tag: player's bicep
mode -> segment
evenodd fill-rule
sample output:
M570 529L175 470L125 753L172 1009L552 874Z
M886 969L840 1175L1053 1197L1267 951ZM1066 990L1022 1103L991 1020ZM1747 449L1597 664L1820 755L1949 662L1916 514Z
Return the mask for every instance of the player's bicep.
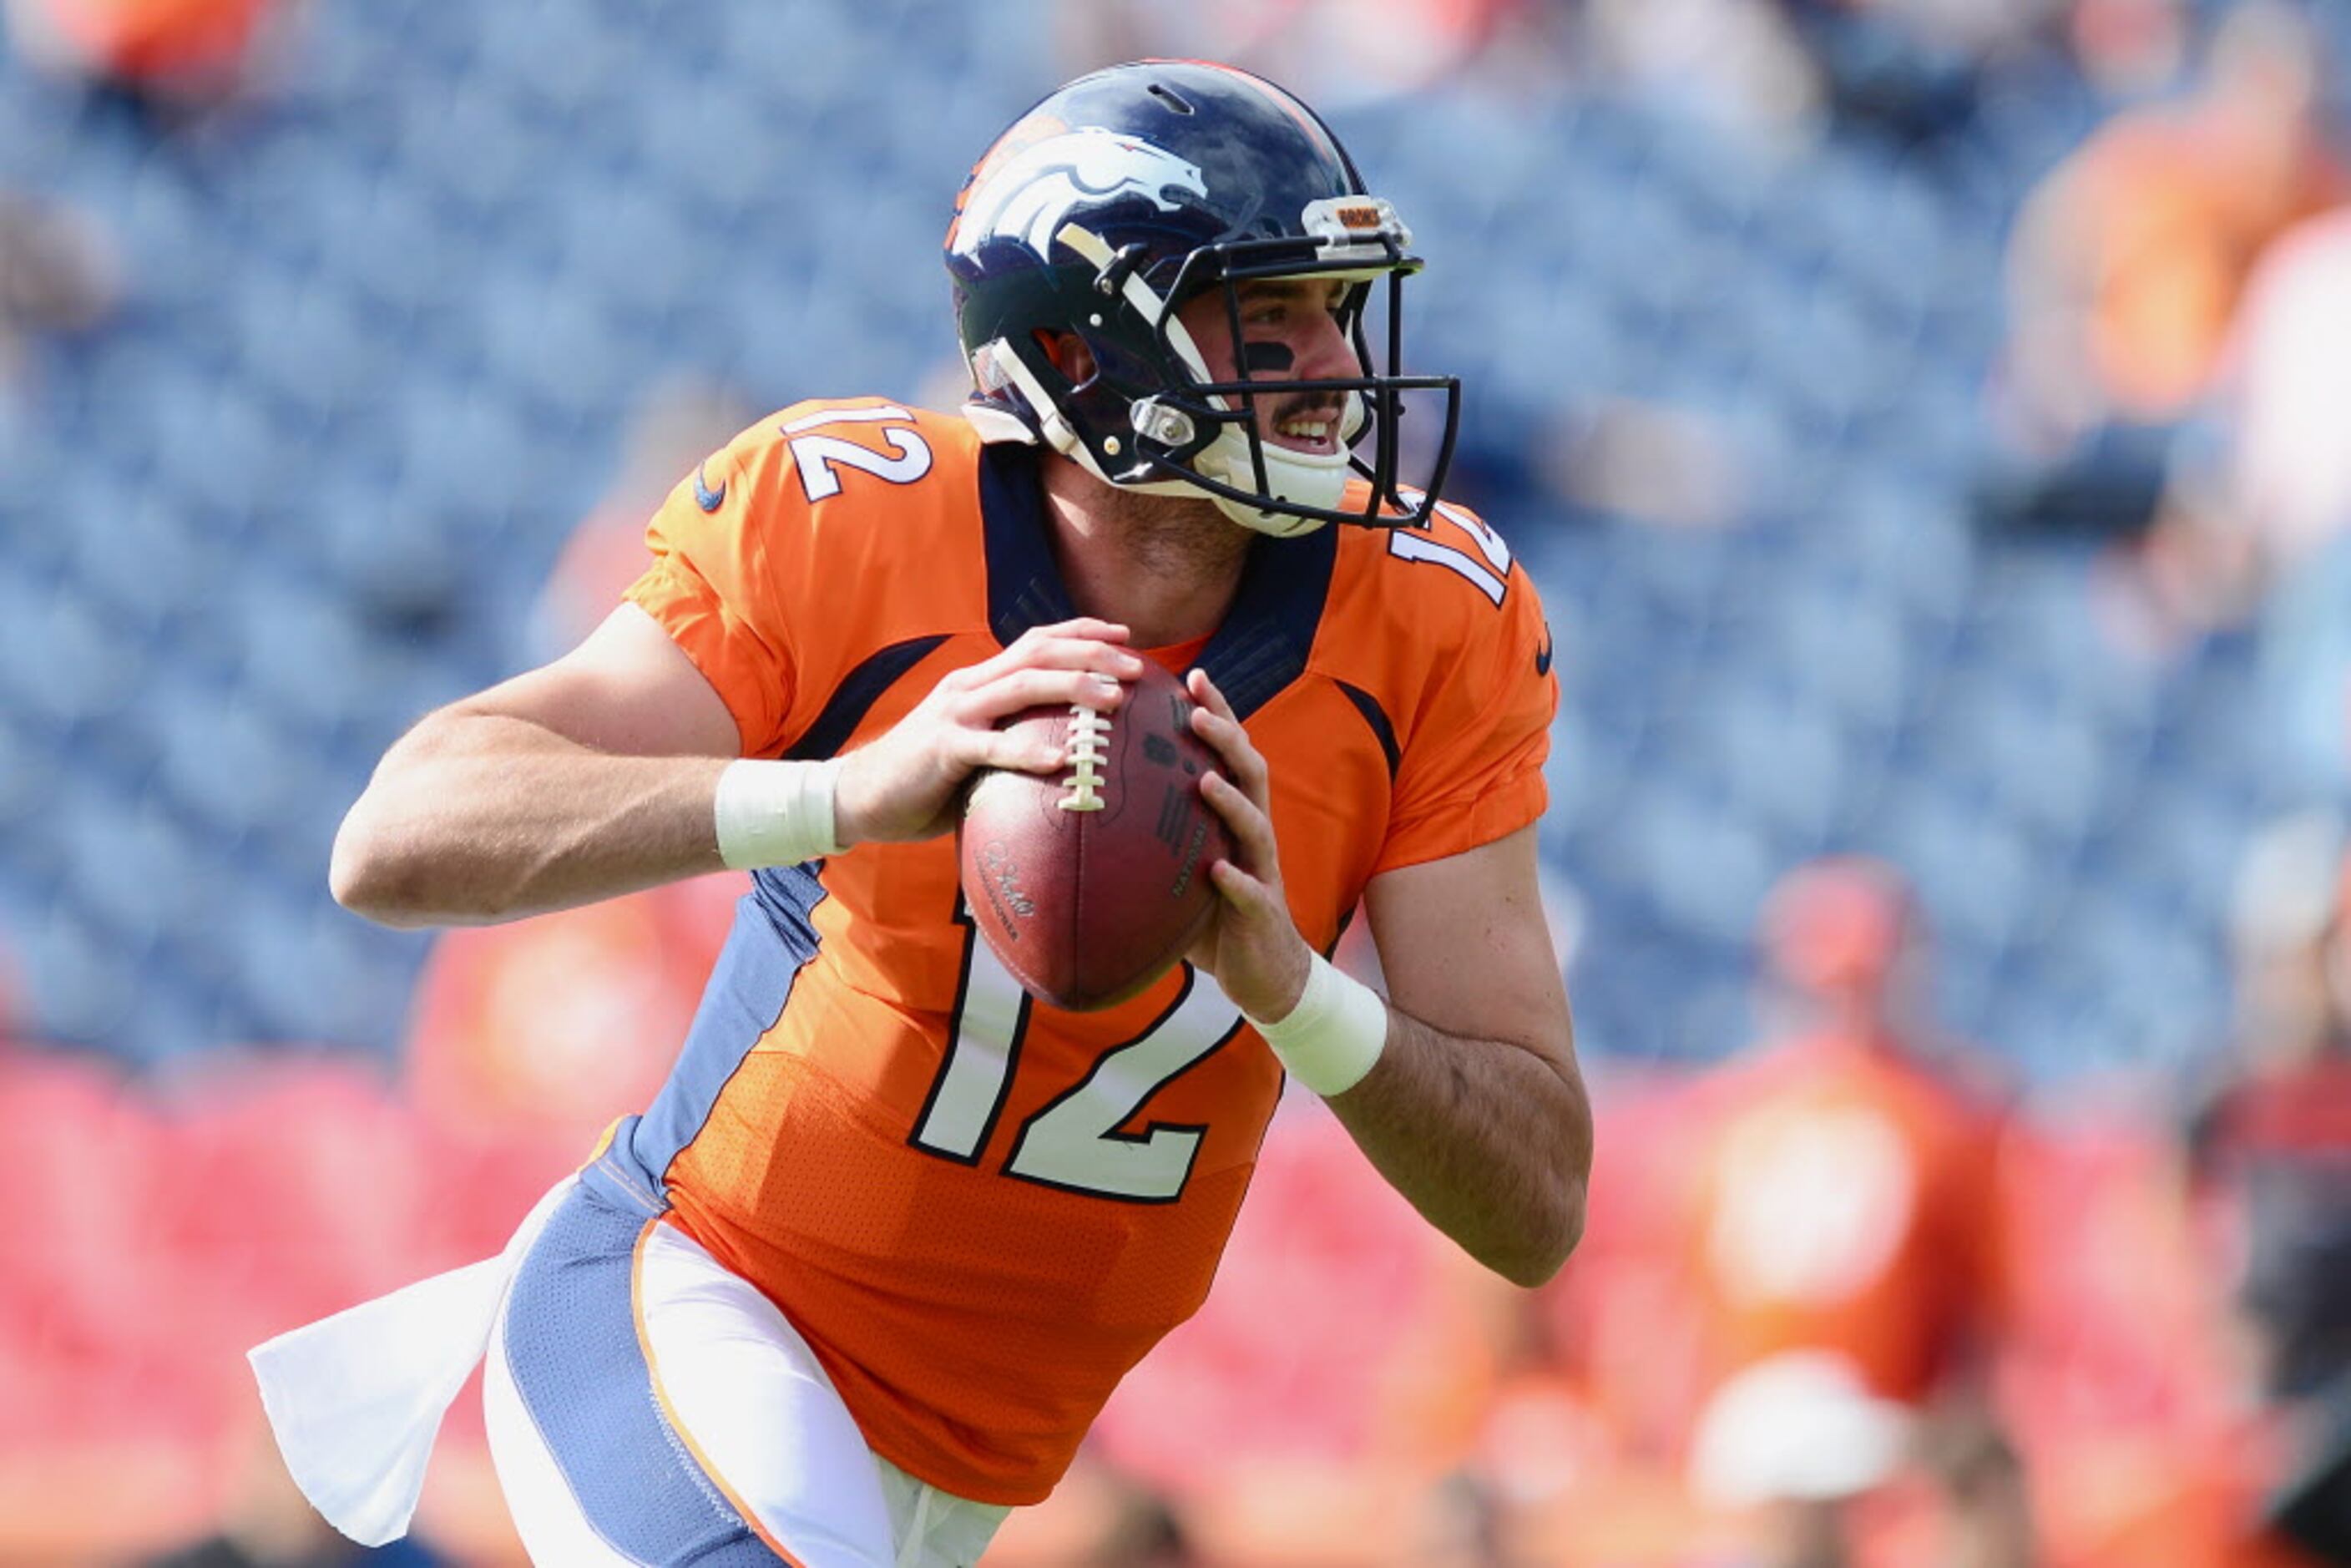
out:
M461 705L465 710L522 719L581 744L615 754L650 756L700 755L733 757L739 754L743 740L734 714L704 674L651 615L633 602L622 602L578 646L551 663L503 682Z
M1364 906L1393 1003L1403 1012L1450 1035L1507 1041L1532 1051L1566 1070L1573 1060L1568 1001L1541 897L1534 827L1529 826L1475 849L1379 873L1365 887Z

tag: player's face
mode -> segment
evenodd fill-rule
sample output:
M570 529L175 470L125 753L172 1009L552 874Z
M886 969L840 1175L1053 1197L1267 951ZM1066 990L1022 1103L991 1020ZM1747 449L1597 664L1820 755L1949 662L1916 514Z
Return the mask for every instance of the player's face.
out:
M1338 315L1346 286L1331 280L1310 278L1249 282L1239 286L1240 342L1237 352L1223 290L1213 288L1181 306L1177 315L1196 343L1212 381L1238 381L1244 363L1251 376L1268 380L1346 379L1363 372ZM1304 452L1327 454L1338 451L1344 398L1337 393L1298 392L1259 399L1259 433L1268 441Z

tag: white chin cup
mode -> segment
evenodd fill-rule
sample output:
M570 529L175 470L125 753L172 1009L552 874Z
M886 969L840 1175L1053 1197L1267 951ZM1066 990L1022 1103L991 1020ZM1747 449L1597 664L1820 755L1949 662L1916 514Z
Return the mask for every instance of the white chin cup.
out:
M1309 454L1264 439L1262 444L1268 497L1294 505L1332 510L1342 503L1349 474L1349 450L1343 442L1329 454ZM1207 477L1240 490L1254 491L1257 482L1247 430L1228 425L1192 460L1192 465ZM1231 520L1253 530L1276 537L1292 537L1311 532L1322 526L1322 520L1267 510L1251 501L1216 495L1202 489Z
M1351 445L1368 422L1368 409L1360 392L1345 393L1337 447L1330 454L1310 454L1287 447L1268 437L1262 442L1269 496L1291 504L1332 510L1342 503L1349 476ZM1247 428L1228 424L1193 461L1193 466L1210 478L1238 489L1255 490L1256 479ZM1249 501L1211 495L1219 508L1240 526L1275 537L1293 537L1310 533L1322 526L1322 520L1266 510Z

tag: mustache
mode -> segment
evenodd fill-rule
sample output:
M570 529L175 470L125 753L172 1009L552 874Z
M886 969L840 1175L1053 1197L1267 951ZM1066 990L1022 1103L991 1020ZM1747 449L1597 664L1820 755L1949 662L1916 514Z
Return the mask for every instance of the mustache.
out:
M1335 424L1343 420L1348 402L1343 394L1320 392L1301 392L1285 394L1273 403L1269 418L1276 423L1297 418L1321 418Z

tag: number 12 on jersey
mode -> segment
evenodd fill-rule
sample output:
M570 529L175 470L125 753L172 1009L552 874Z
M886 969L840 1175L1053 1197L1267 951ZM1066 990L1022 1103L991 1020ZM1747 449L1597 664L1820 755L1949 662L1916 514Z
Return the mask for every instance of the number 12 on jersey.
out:
M1205 1131L1203 1126L1150 1123L1139 1133L1118 1132L1159 1089L1210 1055L1239 1031L1243 1018L1210 978L1185 964L1183 988L1175 1003L1137 1037L1103 1051L1085 1076L1028 1118L1019 1128L1003 1169L1012 1176L1078 1193L1137 1202L1172 1202L1181 1196ZM919 1148L965 1165L977 1165L1005 1105L1033 1005L958 906L957 922L966 927L965 978L944 1061L911 1140Z
M912 423L913 416L906 409L893 405L860 409L826 409L778 426L779 433L790 439L789 447L807 497L811 504L838 495L842 488L838 468L844 467L872 475L896 485L911 484L927 476L933 465L932 450ZM887 422L875 433L893 450L887 455L838 436L806 434L831 425Z

